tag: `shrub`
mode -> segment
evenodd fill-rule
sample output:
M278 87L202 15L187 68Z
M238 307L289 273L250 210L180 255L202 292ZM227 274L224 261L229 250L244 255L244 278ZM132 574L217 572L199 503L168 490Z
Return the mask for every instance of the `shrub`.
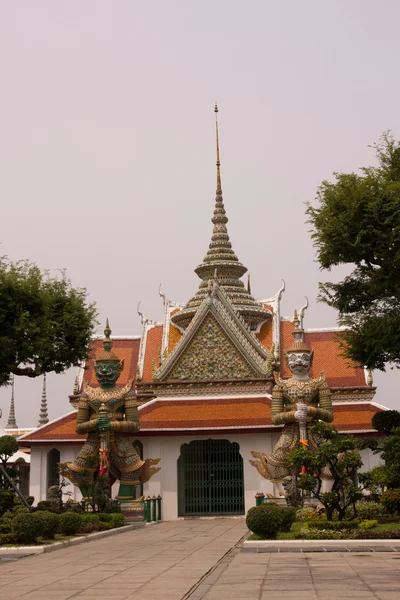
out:
M354 521L331 521L321 522L315 521L317 522L311 522L307 523L307 527L311 530L326 531L344 531L342 532L354 530L358 528L358 523Z
M13 512L14 515L24 513L30 513L30 511L27 507L18 505L14 507L12 512Z
M292 525L296 519L296 512L297 512L295 507L287 506L279 507L280 513L280 521L281 519L280 531L286 532L290 531Z
M0 533L0 546L3 545L11 544L14 540L14 538L12 534L10 533Z
M369 519L371 520L365 520L359 523L359 529L366 530L370 529L377 526L375 525L378 525L378 521L373 519Z
M48 539L54 539L57 532L59 528L60 522L60 517L58 514L48 511L38 511L33 514L34 518L41 523L42 531L41 537Z
M14 504L14 493L12 490L4 489L0 489L0 515L12 509L12 508Z
M387 489L382 495L380 500L385 509L391 514L400 513L400 489Z
M96 513L85 513L81 515L81 519L82 525L93 524L99 525L100 523L100 515Z
M37 505L37 511L49 511L54 513L58 513L60 512L58 503L57 502L49 501L39 501Z
M296 513L296 520L301 522L318 521L326 521L326 515L324 510L318 510L315 508L309 507L307 508L298 509Z
M400 515L395 515L385 514L385 515L378 517L377 518L377 519L379 523L400 523Z
M306 527L300 530L296 535L296 539L314 539L318 540L333 539L355 539L358 531L339 530L325 529L310 529Z
M116 528L124 526L125 522L125 521L124 517L122 513L113 513L112 516L113 516L113 520L112 522L114 527Z
M35 518L34 514L23 512L19 512L13 519L11 525L11 529L13 536L17 542L25 543L29 544L34 542L37 538L41 536L43 532L43 527L40 520Z
M99 513L98 515L100 522L103 522L112 523L113 519L113 514L111 513Z
M380 432L390 434L393 429L400 426L400 412L395 410L390 410L386 411L383 411L375 414L372 419L372 424L373 428Z
M356 538L359 539L400 539L400 529L387 530L383 531L366 531L361 529L356 532Z
M254 533L268 539L275 539L281 524L281 516L279 508L276 504L267 503L260 506L251 508L248 512L246 518L246 526Z
M362 519L375 519L376 517L385 515L386 513L385 507L381 504L377 502L369 501L361 501L356 503L356 508L358 517Z
M82 515L77 513L67 512L60 515L59 520L60 518L59 525L59 533L66 535L73 535L77 533L81 526L82 522Z

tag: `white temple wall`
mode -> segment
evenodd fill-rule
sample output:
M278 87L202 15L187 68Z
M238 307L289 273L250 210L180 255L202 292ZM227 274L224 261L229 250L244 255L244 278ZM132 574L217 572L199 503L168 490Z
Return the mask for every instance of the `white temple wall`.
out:
M270 433L261 433L239 434L219 434L199 436L164 436L144 437L140 438L143 444L143 458L161 458L159 465L162 469L150 479L144 486L144 495L151 497L161 495L163 499L162 503L164 520L174 520L178 518L178 461L182 445L195 440L222 439L238 443L243 462L244 472L245 502L245 511L255 505L255 494L260 491L274 495L274 485L260 476L258 472L248 461L252 458L250 450L260 451L270 454L272 447Z
M143 452L144 458L161 458L159 465L162 469L153 476L151 480L144 485L143 495L151 497L161 495L163 499L163 520L174 520L178 518L178 461L183 444L202 439L225 439L231 442L237 442L243 461L245 497L245 511L255 505L255 494L260 491L267 495L278 496L280 492L279 486L261 477L258 472L249 462L252 457L249 451L253 450L270 454L279 437L280 432L272 433L263 433L256 432L245 434L219 434L199 436L166 436L138 437L143 445ZM62 444L58 445L37 446L33 445L31 449L30 484L30 493L35 499L35 504L41 500L46 500L47 492L47 458L48 452L55 448L60 451L60 462L68 462L74 460L80 449L81 445ZM381 463L379 455L375 455L369 450L362 450L361 455L364 463L362 471L367 471ZM80 490L71 484L65 491L72 491L72 500L81 501ZM112 489L112 497L115 498L118 492L119 482L115 482Z

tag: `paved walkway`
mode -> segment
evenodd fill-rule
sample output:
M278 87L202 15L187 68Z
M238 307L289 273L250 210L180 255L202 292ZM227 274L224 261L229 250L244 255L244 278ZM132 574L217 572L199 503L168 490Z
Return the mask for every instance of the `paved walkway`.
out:
M208 581L204 579L198 590L203 586L204 594L189 596L190 600L290 600L400 600L400 553L320 553L299 554L281 553L252 553L236 551L232 561L220 574L218 578L206 589Z
M367 552L311 552L307 553L275 552L249 552L236 545L246 532L244 519L215 519L168 522L121 534L77 546L25 558L0 562L0 599L47 600L81 599L178 600L336 600L354 599L373 600L400 600L400 553L383 551Z
M244 519L213 519L209 520L189 520L163 523L124 533L68 548L0 564L0 600L22 599L27 600L65 600L70 598L91 599L98 598L140 600L181 600L199 581L247 532Z

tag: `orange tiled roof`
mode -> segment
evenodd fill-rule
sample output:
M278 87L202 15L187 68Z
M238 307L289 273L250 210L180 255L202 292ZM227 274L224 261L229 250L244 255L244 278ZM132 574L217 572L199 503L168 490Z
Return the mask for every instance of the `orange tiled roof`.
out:
M314 332L306 332L304 337L307 345L314 350L314 358L310 376L315 378L322 371L324 371L329 387L367 387L365 379L364 369L340 355L342 351L335 331L316 331ZM287 366L284 358L284 354L291 345L293 341L292 334L294 327L293 323L288 321L281 321L281 374L284 376L290 376L290 372Z
M167 433L174 430L179 430L183 432L188 429L202 431L216 429L235 429L240 430L253 428L266 429L272 429L271 418L271 402L269 398L243 398L221 399L216 398L205 400L165 400L153 402L143 406L140 413L141 432L163 431ZM66 443L82 442L86 436L76 434L75 430L77 413L73 412L27 435L20 444L29 446L33 443L51 443L55 442ZM374 414L382 410L375 405L365 403L359 404L334 405L334 424L341 432L352 431L372 431L371 420Z
M152 364L154 360L158 369L160 362L159 355L161 351L162 345L163 325L157 325L149 330L147 334L142 380L145 382L152 382Z
M271 402L269 398L235 398L233 399L190 400L171 400L159 401L148 406L144 405L140 412L140 422L143 430L160 429L168 430L173 429L195 429L222 428L271 427ZM334 424L340 431L363 430L372 430L371 420L374 414L382 410L371 404L358 404L338 405L334 407Z
M119 386L123 386L131 379L135 379L140 343L140 338L135 339L113 339L113 350L120 360L124 360L124 368L117 382ZM93 362L101 352L103 349L103 345L102 340L95 340L91 345L91 353L89 359L86 363L83 381L89 385L94 387L99 386L95 376L95 371Z
M206 429L216 427L228 427L263 426L271 425L271 407L269 398L236 398L232 399L186 400L159 401L148 406L144 405L140 412L141 429L180 429L191 428Z
M259 341L263 346L269 350L271 350L272 344L272 321L268 321L261 326L260 330L256 335ZM269 308L271 307L267 307L265 308Z
M76 428L76 422L77 412L74 411L42 427L23 437L20 442L22 446L28 445L29 446L31 442L37 442L47 443L55 441L66 442L76 442L83 443L87 436L77 434L75 430Z

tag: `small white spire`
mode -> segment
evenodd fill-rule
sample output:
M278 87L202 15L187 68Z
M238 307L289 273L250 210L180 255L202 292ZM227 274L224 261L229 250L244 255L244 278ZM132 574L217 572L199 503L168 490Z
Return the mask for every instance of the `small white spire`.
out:
M46 373L44 374L43 383L42 395L41 404L39 418L38 427L45 425L49 422L47 404L46 380Z
M12 375L11 378L12 393L11 396L10 408L8 420L6 427L6 429L17 429L18 427L16 421L15 410L14 389L14 375Z

